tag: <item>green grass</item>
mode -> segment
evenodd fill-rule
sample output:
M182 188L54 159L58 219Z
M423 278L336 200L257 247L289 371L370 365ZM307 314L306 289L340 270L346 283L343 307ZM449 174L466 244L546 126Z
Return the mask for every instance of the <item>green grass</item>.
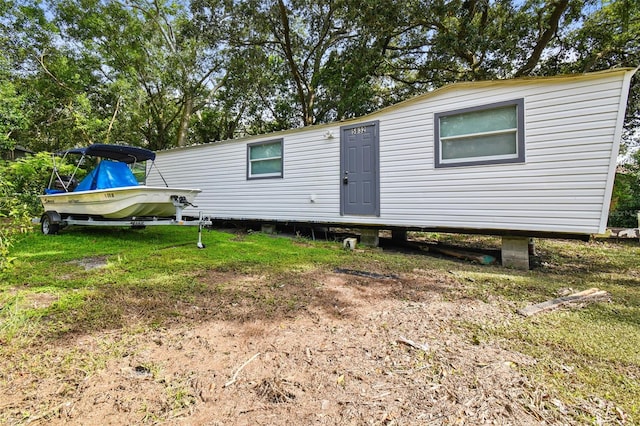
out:
M569 404L578 405L595 397L611 401L631 419L640 420L640 357L637 352L640 339L637 309L631 318L618 315L618 307L614 306L595 306L583 310L565 311L543 315L534 320L526 319L512 322L508 327L498 326L491 330L492 336L505 339L505 344L537 359L537 364L525 368L528 374L555 391ZM595 423L596 419L580 412L576 417L583 423ZM635 324L627 320L635 318Z
M593 304L582 309L560 310L525 319L515 315L507 322L480 322L470 318L460 323L462 333L467 333L473 343L489 342L530 355L538 361L521 369L536 383L567 404L578 408L583 401L610 400L630 424L640 421L640 245L636 242L579 242L548 240L537 241L539 256L532 271L517 271L494 266L484 266L415 254L404 254L373 249L348 252L336 243L271 237L260 233L234 234L213 231L203 233L206 250L196 249L194 228L152 227L138 231L110 229L70 229L51 237L32 232L16 243L11 254L18 258L13 268L0 276L0 353L20 369L20 350L70 336L106 330L130 330L128 336L144 330L190 319L189 307L195 305L207 307L198 314L202 317L239 321L294 316L322 297L320 282L314 281L314 271L329 271L338 267L387 274L408 273L418 269L438 282L445 280L456 285L441 287L442 296L449 299L472 298L500 304L509 311L556 297L561 289L580 291L594 286L611 293L612 303ZM178 385L168 390L177 410L189 406L192 398ZM462 239L463 245L496 248L496 238L472 237ZM98 368L105 361L76 353L86 371ZM422 288L411 288L388 297L419 300ZM597 419L586 410L577 410L571 416L580 423L597 423ZM105 261L105 267L86 270L78 261L92 258ZM104 354L117 354L119 346L115 344ZM445 236L447 242L461 242L461 237ZM51 361L42 353L42 369Z
M205 233L205 241L211 247L202 251L195 246L196 233L193 228L151 228L143 231L135 231L112 229L72 229L55 236L44 236L38 233L29 234L14 247L14 254L18 258L13 269L3 275L0 296L1 312L0 339L10 340L17 336L33 338L37 336L50 337L67 333L122 327L126 322L128 316L138 310L144 311L153 322L163 322L163 317L170 316L171 305L181 301L186 303L207 290L198 278L209 271L224 271L242 274L256 274L266 270L272 275L292 268L299 271L314 268L316 263L332 263L347 255L334 245L318 244L311 250L305 250L285 239L272 238L261 234L248 235L240 239L233 235L219 232ZM88 270L72 261L89 258L106 259L106 267ZM44 293L57 300L43 308L34 307L32 301Z
M465 295L485 300L497 295L516 308L558 297L560 290L581 290L596 287L610 293L612 302L595 304L581 309L561 310L527 318L516 317L506 324L480 324L467 321L463 325L478 342L485 340L499 341L504 346L532 356L537 360L534 366L524 367L528 375L555 392L568 403L578 407L585 401L597 401L601 398L613 402L614 408L625 414L618 416L618 420L626 419L631 425L640 420L640 246L637 241L611 242L607 241L577 242L545 240L537 242L541 263L536 269L527 272L506 270L495 268L464 268L458 275L467 280ZM584 411L573 414L576 420L585 424L597 424L597 418Z

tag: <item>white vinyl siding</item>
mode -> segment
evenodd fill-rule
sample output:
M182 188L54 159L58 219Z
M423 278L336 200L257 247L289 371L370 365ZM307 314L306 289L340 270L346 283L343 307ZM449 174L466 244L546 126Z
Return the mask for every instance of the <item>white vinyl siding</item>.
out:
M199 209L187 209L186 213L196 215L199 210L214 219L259 220L378 226L410 227L427 229L506 230L589 234L603 231L608 211L620 135L631 73L628 69L579 76L456 84L418 97L362 118L346 122L301 128L273 134L158 152L156 163L170 186L199 188L203 191L196 200ZM483 164L435 168L435 114L510 101L515 97L523 99L526 107L523 126L526 131L526 162L498 164L488 167ZM380 144L380 217L340 217L340 126L369 122L379 120ZM281 179L247 179L247 144L281 140L286 150L282 158L284 174ZM152 171L147 183L163 185L161 178Z

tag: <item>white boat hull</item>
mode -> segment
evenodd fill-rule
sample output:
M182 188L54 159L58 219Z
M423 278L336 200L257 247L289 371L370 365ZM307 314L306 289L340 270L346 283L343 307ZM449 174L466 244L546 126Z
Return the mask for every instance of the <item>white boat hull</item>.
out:
M133 217L172 217L176 215L176 207L173 200L174 196L185 198L187 202L192 203L201 190L195 189L137 186L131 186L106 189L42 195L39 196L45 211L57 211L61 216L78 215L97 216L112 219L119 219Z

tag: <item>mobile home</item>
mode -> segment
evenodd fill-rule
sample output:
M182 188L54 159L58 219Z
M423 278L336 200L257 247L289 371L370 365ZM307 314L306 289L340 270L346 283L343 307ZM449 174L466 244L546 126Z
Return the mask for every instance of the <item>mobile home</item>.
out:
M166 181L175 186L202 188L197 208L214 220L321 224L325 226L347 226L365 229L418 230L504 235L503 258L525 258L527 237L545 236L580 237L605 231L630 81L635 69L624 68L578 75L457 83L443 87L357 119L158 152L156 161ZM151 173L148 183L163 184L161 176Z

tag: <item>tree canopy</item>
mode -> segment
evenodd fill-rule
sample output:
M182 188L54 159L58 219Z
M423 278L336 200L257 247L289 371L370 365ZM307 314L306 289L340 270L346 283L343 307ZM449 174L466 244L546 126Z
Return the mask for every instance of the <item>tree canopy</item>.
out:
M414 95L455 81L497 79L591 71L640 64L640 6L637 0L526 0L517 2L501 0L232 0L68 0L41 2L33 0L0 0L0 95L0 147L24 146L35 151L54 150L97 142L116 142L161 149L344 119L359 116ZM638 144L640 117L640 80L636 75L627 111L625 142L630 147Z

